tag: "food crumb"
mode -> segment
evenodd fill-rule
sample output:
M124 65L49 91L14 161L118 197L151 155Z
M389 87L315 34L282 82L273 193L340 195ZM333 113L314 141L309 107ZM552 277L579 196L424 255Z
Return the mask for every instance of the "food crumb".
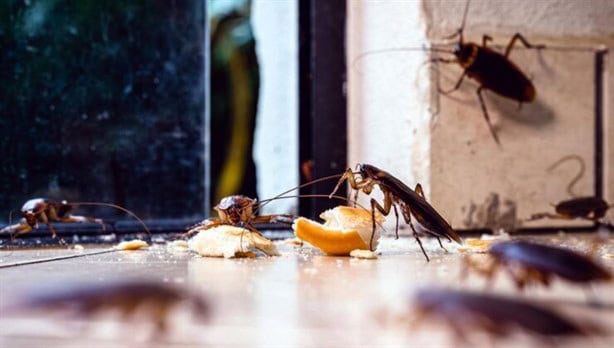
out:
M486 253L491 244L496 240L489 239L485 240L486 239L465 239L465 247L460 247L457 249L461 252Z
M350 252L350 256L355 258L364 259L376 259L378 258L376 254L373 251L369 250L355 249Z
M184 240L176 240L174 241L168 241L165 246L173 251L183 251L187 252L189 247L188 241Z
M136 240L126 241L122 242L115 246L115 249L122 250L138 250L148 245L146 242L141 240L135 239Z
M288 245L295 246L301 246L303 245L303 241L301 239L297 238L290 238L283 241L283 242Z

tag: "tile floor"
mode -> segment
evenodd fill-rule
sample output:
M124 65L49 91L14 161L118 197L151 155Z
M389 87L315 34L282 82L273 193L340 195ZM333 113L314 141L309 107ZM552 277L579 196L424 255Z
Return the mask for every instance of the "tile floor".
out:
M507 339L493 341L486 335L475 333L468 335L469 343L476 346L539 347L549 344L565 347L614 347L614 282L593 286L594 293L604 304L599 308L588 306L586 289L557 280L550 289L533 288L520 295L504 273L499 276L490 290L484 290L484 280L475 274L459 280L461 255L452 244L444 244L450 252L441 250L434 241L423 239L432 262L427 263L413 239L383 239L378 260L367 260L324 256L310 246L296 247L277 241L282 256L251 259L227 259L203 258L190 252L170 249L163 244L155 244L141 251L123 251L47 263L0 269L0 305L5 308L21 294L23 289L58 287L69 287L84 283L101 283L130 279L145 279L188 287L207 296L213 308L210 320L205 323L194 319L188 307L179 305L172 311L169 330L164 334L158 334L143 312L132 319L124 319L114 312L106 312L89 319L69 317L60 312L28 312L3 310L0 314L0 347L83 347L86 341L88 347L208 347L389 347L458 347L458 339L443 325L430 322L417 326L410 324L412 314L410 298L416 289L432 286L443 286L504 294L537 301L580 322L597 324L608 331L603 336L552 342L543 342L522 333ZM0 264L27 259L86 252L98 250L98 246L79 251L68 249L0 250ZM587 249L588 235L567 235L534 237L580 249ZM600 248L600 255L614 252L614 240L610 240ZM600 258L601 263L614 270L614 259Z

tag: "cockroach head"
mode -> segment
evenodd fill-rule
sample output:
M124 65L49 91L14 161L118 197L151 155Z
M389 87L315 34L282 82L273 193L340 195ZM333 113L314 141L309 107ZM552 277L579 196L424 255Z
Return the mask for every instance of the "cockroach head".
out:
M460 62L468 61L470 58L474 53L474 49L471 44L464 44L460 42L456 44L455 44L453 48L452 52L457 58Z
M242 209L247 207L251 205L257 205L257 200L245 196L239 195L234 195L232 196L228 196L223 198L215 208L217 210L238 209Z
M380 179L388 174L382 170L374 166L367 164L361 164L360 167L360 173L363 178Z
M362 163L364 164L359 164L357 165L357 169L361 174L364 177L372 177L378 171L375 167L368 164L366 164Z
M29 226L33 227L37 226L37 219L36 214L31 210L27 210L29 211L23 211L23 216L26 222Z

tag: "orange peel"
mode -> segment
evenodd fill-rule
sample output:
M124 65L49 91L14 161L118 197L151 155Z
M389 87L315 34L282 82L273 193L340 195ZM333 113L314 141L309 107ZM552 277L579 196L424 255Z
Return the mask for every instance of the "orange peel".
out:
M328 255L349 255L351 251L356 249L369 250L369 245L372 231L371 212L366 210L344 206L339 206L324 212L319 216L326 221L324 224L302 217L295 220L293 227L296 237L318 248ZM384 218L378 212L376 219L379 225ZM374 238L374 248L377 244L377 232Z

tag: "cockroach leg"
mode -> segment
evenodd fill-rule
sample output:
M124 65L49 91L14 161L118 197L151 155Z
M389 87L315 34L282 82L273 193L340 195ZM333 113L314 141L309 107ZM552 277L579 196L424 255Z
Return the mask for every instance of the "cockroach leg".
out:
M482 47L487 47L487 44L489 41L493 41L493 39L490 35L484 34L482 38Z
M445 91L447 90L443 90L439 84L437 86L438 92L443 95L447 95L459 89L467 73L466 69L461 75L452 89Z
M371 198L370 202L371 206L372 228L372 232L369 245L370 250L373 250L373 242L376 228L375 209L376 209L385 216L389 214L392 206L393 206L392 201L390 194L384 194L384 206L382 207L375 199ZM396 232L398 237L398 229ZM399 223L397 222L397 227ZM397 217L397 221L398 221L398 216Z
M526 38L519 33L515 33L514 35L509 42L504 55L507 59L516 41L519 40L523 43L525 47L535 49L541 49L545 48L545 45L534 45L530 44Z
M11 229L15 229L18 231L16 232L11 234L10 239L11 237L11 241L14 241L17 236L31 232L33 228L30 226L26 224L16 224L18 225L9 226L3 229L3 230L10 231Z
M424 192L420 183L417 183L414 190L416 193L426 200L426 196L425 198Z
M427 260L427 262L430 262L430 260L427 254L426 253L421 241L418 237L418 235L415 229L411 219L411 214L408 214L408 222L413 232L415 240L417 241L423 253Z
M486 107L485 102L483 98L482 92L484 89L483 85L477 88L477 94L479 99L480 105L487 123L492 136L499 147L501 147L501 144L497 134L491 122L489 114Z
M446 252L448 252L448 251L443 245L439 237L436 237L437 240L441 248Z
M395 239L399 239L399 232L398 234L399 228L399 216L398 212L397 207L396 205L392 205L395 215L396 222L395 229Z

